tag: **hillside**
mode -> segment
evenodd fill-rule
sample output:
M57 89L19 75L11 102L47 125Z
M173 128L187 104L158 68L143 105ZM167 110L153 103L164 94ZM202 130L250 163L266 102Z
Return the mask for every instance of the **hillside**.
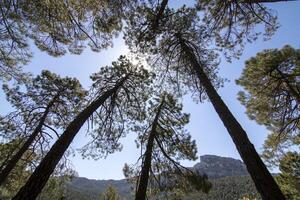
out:
M231 158L212 155L205 155L200 157L201 162L194 165L193 169L198 171L202 173L206 173L211 180L213 184L213 188L209 194L201 194L197 193L188 195L186 199L220 199L224 200L228 199L238 199L244 196L250 195L251 196L258 196L255 189L254 185L249 177L246 169L244 164L239 160ZM112 185L117 188L119 192L122 196L128 200L132 199L132 193L130 189L130 185L124 180L93 180L81 177L75 177L67 186L68 195L67 199L74 200L78 199L85 200L98 200L101 193L105 190L108 185Z

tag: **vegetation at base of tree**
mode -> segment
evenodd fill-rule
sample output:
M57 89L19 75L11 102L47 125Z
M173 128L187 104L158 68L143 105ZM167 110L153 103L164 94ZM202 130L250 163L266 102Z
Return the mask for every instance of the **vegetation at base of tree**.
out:
M185 200L242 200L244 196L245 197L249 198L251 200L260 200L261 198L259 194L256 190L255 186L253 182L249 176L240 176L236 177L228 177L212 180L211 179L212 184L212 188L208 194L200 193L195 193L188 195L183 199Z
M37 155L32 150L28 150L22 157L22 158L17 164L9 175L7 179L4 184L0 188L0 200L10 200L17 192L20 188L27 180L31 173L30 169L31 169L30 165L35 162ZM57 169L48 182L44 189L40 194L37 199L40 200L53 200L51 199L60 200L65 194L65 186L67 182L71 179L74 174L74 171L66 166L65 165L64 169ZM18 141L14 141L9 143L3 144L0 145L0 163L10 155L10 152L6 151L10 148L7 146L19 145Z
M289 200L299 200L300 198L300 156L299 152L288 152L280 161L279 167L280 173L276 178L276 179L282 190Z
M251 200L259 200L261 199L255 188L253 182L249 176L238 176L234 177L227 177L215 179L210 180L212 187L209 193L206 194L201 192L198 193L196 192L186 194L182 199L185 200L244 200L243 197L248 198ZM67 184L66 189L66 195L64 196L66 200L99 200L99 196L103 193L108 186L103 186L103 188L95 187L92 189L88 190L84 187L74 187L74 184L72 187ZM127 188L126 184L129 183L123 182L122 184L118 184L118 186L114 185L114 187L118 189L120 197L126 200L134 200L134 195L128 195L130 192L129 188L121 193L119 188L125 187ZM163 197L159 198L163 200ZM60 200L58 199L52 199L55 200Z
M110 184L102 194L101 193L100 200L123 200L123 199L119 194L116 188L111 185Z

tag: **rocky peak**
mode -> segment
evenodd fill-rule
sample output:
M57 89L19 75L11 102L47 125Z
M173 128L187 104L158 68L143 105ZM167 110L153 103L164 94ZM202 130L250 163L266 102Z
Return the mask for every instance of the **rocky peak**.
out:
M201 162L196 164L193 168L199 172L207 174L209 178L217 178L229 176L235 176L248 175L247 169L246 168L243 162L237 159L212 155L204 155L199 157Z

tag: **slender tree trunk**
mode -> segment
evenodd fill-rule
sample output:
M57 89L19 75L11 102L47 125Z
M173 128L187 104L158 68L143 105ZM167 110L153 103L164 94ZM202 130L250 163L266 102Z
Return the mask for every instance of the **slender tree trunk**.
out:
M143 161L143 164L140 177L139 178L138 188L136 193L135 200L145 200L146 198L147 187L148 185L149 173L151 168L152 154L154 143L154 142L158 121L161 111L164 101L162 101L158 108L158 110L154 120L152 124L152 127L149 135L148 142L146 148L145 157Z
M198 77L215 109L229 133L232 139L252 178L259 193L264 200L286 200L283 194L270 173L256 151L253 145L248 138L246 133L230 111L217 92L211 83L205 72L202 67L199 63L195 55L192 50L186 44L181 38L179 38L181 46L183 50L189 58L194 70Z
M14 200L35 200L47 182L50 176L53 172L56 166L63 155L80 129L86 121L103 103L121 87L128 77L128 75L125 77L111 89L105 92L104 94L94 101L86 108L80 113L76 117L68 126L59 139L55 143L36 169L35 170L26 183L19 191L13 199Z
M2 185L5 181L10 173L14 168L19 160L21 159L24 154L29 148L37 136L41 131L45 121L49 113L51 108L54 104L57 98L59 98L59 95L56 95L52 101L48 104L37 126L29 137L26 141L14 156L8 161L6 165L0 173L0 185Z

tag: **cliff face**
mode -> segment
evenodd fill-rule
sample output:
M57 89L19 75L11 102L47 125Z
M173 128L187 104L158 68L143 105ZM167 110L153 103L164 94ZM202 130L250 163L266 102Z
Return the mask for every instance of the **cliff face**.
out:
M209 178L218 178L230 176L241 176L248 175L247 169L246 168L242 161L233 158L216 156L214 155L203 155L205 156L200 156L200 160L201 162L196 164L193 168L199 172L207 174Z

